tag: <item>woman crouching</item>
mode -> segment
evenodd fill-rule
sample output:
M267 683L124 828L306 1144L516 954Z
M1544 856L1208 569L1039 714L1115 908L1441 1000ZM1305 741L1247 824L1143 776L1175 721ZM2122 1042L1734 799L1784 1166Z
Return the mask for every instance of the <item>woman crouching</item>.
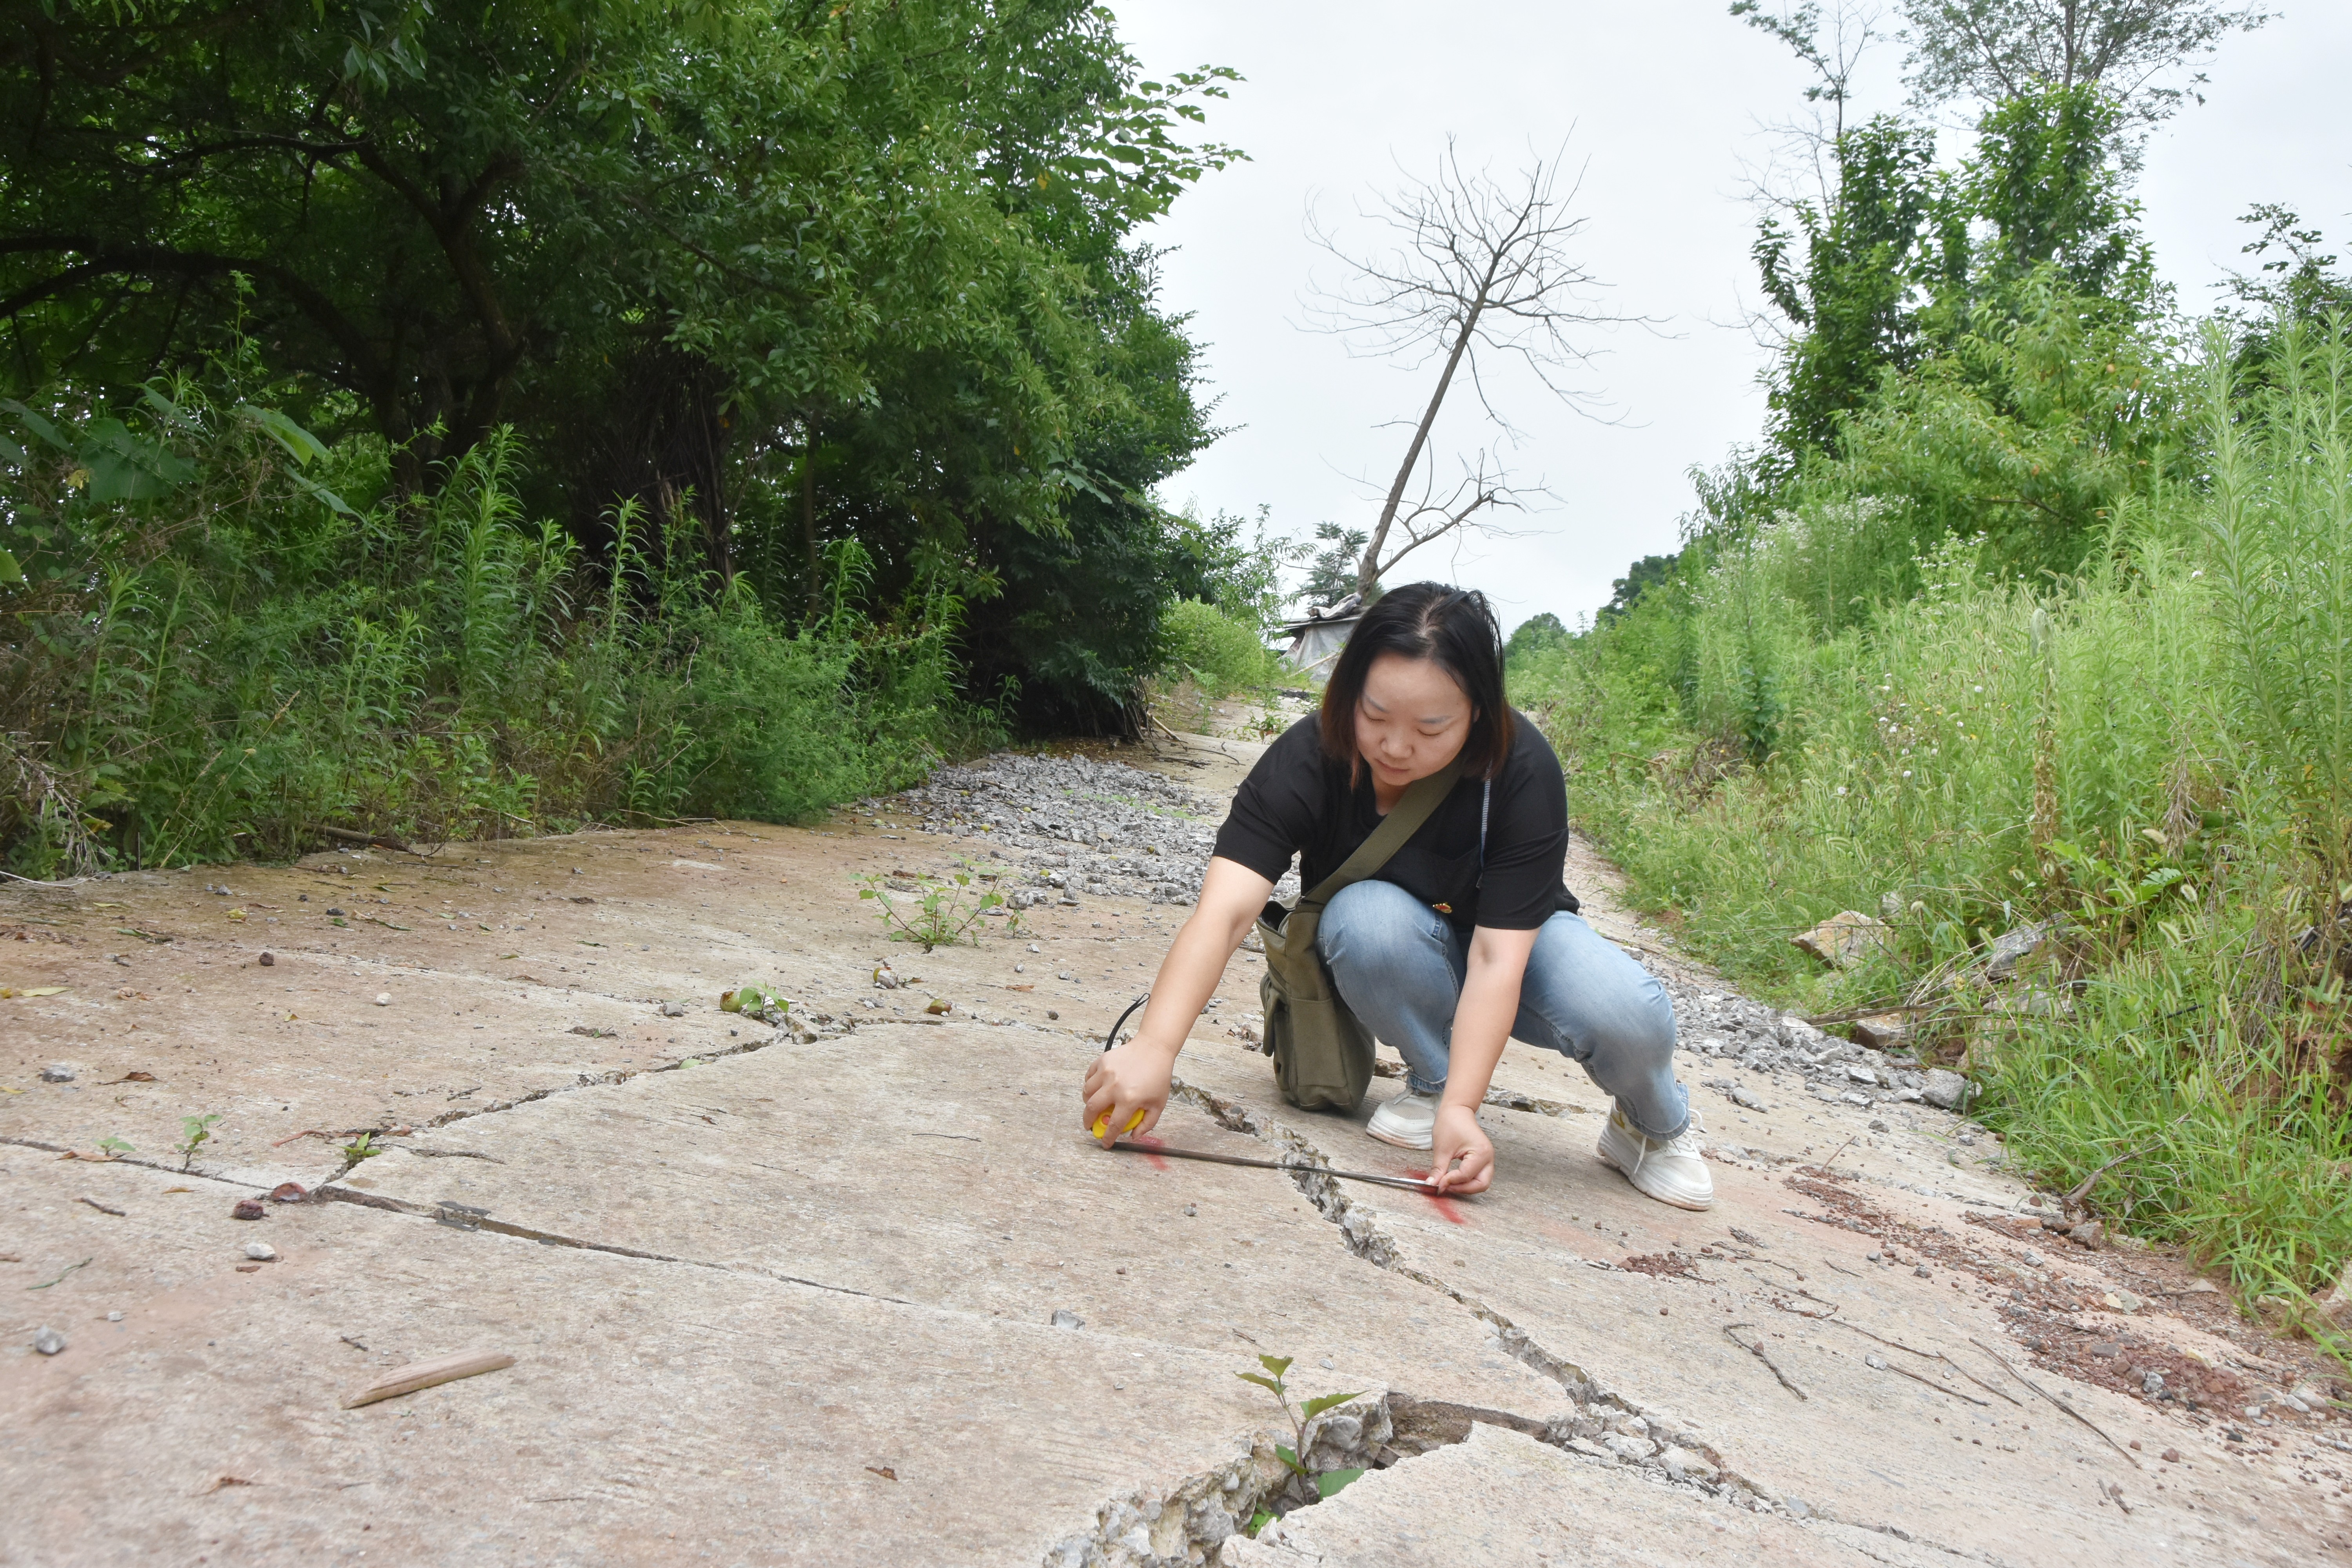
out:
M1443 1191L1475 1194L1491 1184L1495 1152L1476 1117L1508 1037L1576 1059L1615 1102L1597 1152L1647 1196L1688 1209L1708 1208L1714 1196L1685 1089L1674 1078L1675 1016L1660 983L1583 921L1561 876L1568 834L1564 777L1548 742L1505 701L1500 632L1483 594L1424 583L1390 592L1363 616L1332 670L1318 716L1301 720L1269 747L1245 779L1218 835L1196 906L1164 958L1136 1037L1097 1058L1084 1079L1083 1122L1104 1142L1159 1121L1187 1033L1296 855L1304 888L1316 888L1362 845L1413 784L1461 763L1456 781L1429 816L1376 871L1331 896L1315 939L1340 1001L1372 1035L1397 1049L1407 1068L1405 1091L1377 1108L1366 1129L1374 1139L1431 1152L1431 1177Z

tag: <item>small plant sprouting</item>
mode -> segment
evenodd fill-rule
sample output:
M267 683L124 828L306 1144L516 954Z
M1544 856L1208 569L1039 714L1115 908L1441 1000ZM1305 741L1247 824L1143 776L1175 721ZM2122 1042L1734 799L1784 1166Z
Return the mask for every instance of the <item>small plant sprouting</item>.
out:
M974 877L967 868L944 877L927 874L890 876L866 873L853 879L861 884L857 897L877 902L877 914L893 941L916 941L928 952L938 946L952 944L972 930L988 911L1004 904L1003 895L993 890L973 890Z
M183 1138L172 1147L183 1157L183 1172L188 1171L195 1152L211 1138L210 1128L222 1118L217 1113L186 1116L182 1119Z
M379 1155L386 1151L375 1143L373 1131L360 1132L351 1143L342 1146L341 1152L349 1163L348 1168L354 1167L366 1159Z
M1273 1392L1295 1428L1297 1447L1276 1445L1276 1455L1294 1475L1313 1484L1318 1500L1330 1498L1366 1472L1360 1467L1312 1473L1302 1458L1310 1446L1307 1434L1308 1425L1324 1413L1358 1397L1363 1391L1329 1394L1309 1399L1294 1411L1284 1378L1294 1359L1260 1354L1262 1373L1238 1372L1235 1376ZM1262 1508L1250 1520L1246 1532L1253 1538L1275 1515Z
M123 1155L136 1152L134 1146L114 1135L98 1141L97 1148L110 1159L118 1159Z

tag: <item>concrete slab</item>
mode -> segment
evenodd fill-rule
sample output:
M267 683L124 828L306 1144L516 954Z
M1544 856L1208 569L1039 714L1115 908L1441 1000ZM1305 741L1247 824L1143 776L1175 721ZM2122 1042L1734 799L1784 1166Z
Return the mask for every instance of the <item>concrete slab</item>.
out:
M70 989L0 1005L0 1283L16 1311L0 1347L0 1484L14 1502L0 1564L398 1557L447 1563L1024 1563L1076 1568L1371 1552L1410 1515L1440 1562L1538 1561L1554 1542L1511 1498L1538 1499L1587 1555L1902 1563L1960 1553L2023 1566L2106 1549L2146 1562L2276 1562L2352 1550L2326 1415L2210 1425L2029 1363L2012 1302L2284 1384L2302 1363L2195 1295L2167 1310L2123 1254L2042 1260L1964 1216L2022 1206L2023 1190L1937 1115L1829 1105L1752 1075L1764 1113L1700 1092L1720 1150L1718 1208L1695 1215L1644 1201L1591 1159L1601 1099L1571 1065L1514 1047L1497 1083L1559 1111L1491 1110L1505 1183L1484 1198L1446 1203L1280 1173L1100 1153L1076 1128L1077 1078L1118 1010L1142 990L1182 909L1098 896L935 952L884 940L852 878L985 858L987 835L917 835L885 811L799 831L727 824L360 856L0 892L1 984ZM1403 1459L1284 1526L1288 1543L1229 1541L1230 1510L1274 1478L1272 1401L1231 1375L1260 1352L1294 1355L1301 1390L1393 1391L1484 1409L1516 1431ZM1257 968L1236 963L1179 1069L1196 1090L1162 1124L1171 1142L1384 1172L1416 1166L1343 1119L1291 1113L1223 1018L1256 1010ZM514 1368L349 1413L339 1397L389 1367L477 1346L515 1353ZM360 1130L391 1150L350 1172L347 1201L230 1218L233 1202L287 1176L315 1186ZM847 1033L799 1040L716 1010L718 991L749 978L773 984ZM1672 942L1614 908L1599 868L1570 867L1596 915L1673 965ZM2137 1467L1968 1343L1980 1338L2126 1446ZM1675 1482L1627 1436L1646 1428L1725 1470ZM166 1149L198 1113L222 1117L186 1174ZM1560 1452L1600 1438L1635 1458L1603 1470ZM136 1146L121 1163L58 1159L111 1135ZM1806 1397L1721 1331L1743 1322ZM1858 1331L1965 1363L2000 1394ZM2148 1303L2095 1306L2102 1282L2138 1289ZM51 1358L28 1342L45 1323L69 1342ZM875 989L884 958L907 985Z
M12 1317L37 1316L67 1334L66 1351L40 1357L14 1334L0 1368L0 1485L12 1500L0 1564L396 1560L456 1564L669 1563L1036 1563L1060 1540L1090 1531L1105 1497L1236 1461L1266 1415L1263 1395L1230 1376L1234 1354L794 1285L747 1272L551 1246L336 1203L281 1208L258 1226L227 1219L230 1193L126 1167L24 1163L10 1156L11 1245L27 1258L93 1259L38 1298L12 1292ZM474 1347L513 1353L513 1368L347 1412L340 1399L391 1366ZM280 1258L240 1275L244 1241L266 1235ZM126 1212L118 1218L75 1202L85 1193Z

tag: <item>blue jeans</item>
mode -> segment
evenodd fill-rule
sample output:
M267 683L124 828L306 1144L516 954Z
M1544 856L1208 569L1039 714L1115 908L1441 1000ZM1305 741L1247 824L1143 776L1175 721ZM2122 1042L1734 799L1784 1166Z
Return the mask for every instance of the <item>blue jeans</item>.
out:
M1641 1131L1661 1140L1679 1136L1689 1125L1688 1093L1674 1078L1675 1020L1671 1002L1659 981L1573 913L1555 912L1540 929L1524 973L1513 1037L1577 1060L1599 1088L1614 1097ZM1343 1000L1363 1024L1402 1055L1414 1092L1436 1094L1447 1080L1453 1018L1466 973L1467 940L1443 916L1393 883L1370 879L1344 888L1325 908L1317 942Z

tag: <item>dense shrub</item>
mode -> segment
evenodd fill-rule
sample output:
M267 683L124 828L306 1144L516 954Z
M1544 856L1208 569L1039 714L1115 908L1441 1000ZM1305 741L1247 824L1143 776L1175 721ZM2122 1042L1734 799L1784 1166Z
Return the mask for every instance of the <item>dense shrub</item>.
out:
M785 632L746 588L682 565L694 552L659 548L633 507L616 510L612 568L590 568L562 529L524 518L514 497L522 456L503 435L467 452L425 500L352 506L384 488L382 445L354 437L332 450L257 403L182 384L127 415L16 408L16 458L0 480L0 742L15 788L0 799L0 845L20 875L293 853L321 843L321 826L439 840L565 829L591 817L805 816L840 799L911 781L944 751L985 740L992 721L952 696L952 603L915 604L875 625L846 601L827 619Z

